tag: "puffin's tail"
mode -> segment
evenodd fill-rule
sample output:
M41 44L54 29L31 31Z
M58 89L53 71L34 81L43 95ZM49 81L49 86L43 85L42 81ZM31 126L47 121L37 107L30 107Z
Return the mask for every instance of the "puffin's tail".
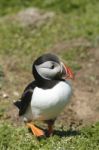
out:
M21 107L21 101L17 100L19 101L14 102L14 105L19 108L18 109L22 108Z

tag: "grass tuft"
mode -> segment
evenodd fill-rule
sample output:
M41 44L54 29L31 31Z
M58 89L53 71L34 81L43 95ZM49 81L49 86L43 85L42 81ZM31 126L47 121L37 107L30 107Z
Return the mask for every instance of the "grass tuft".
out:
M98 145L99 139L99 132L98 134L99 127L99 123L96 124L92 126L89 126L80 130L78 135L68 134L64 135L63 137L58 135L57 134L51 137L46 139L42 139L39 141L32 135L29 132L28 134L28 130L23 127L18 127L16 128L8 124L4 123L3 122L0 126L0 149L12 149L10 150L17 149L15 150L24 149L22 150L28 149L26 150L35 149L40 150L55 149L53 150L57 149L59 150L64 149L73 150L71 149L81 150L88 149L92 150L94 149L98 150L99 148L99 143ZM58 130L61 132L65 132L65 129L61 131L61 129ZM77 132L76 130L75 132Z

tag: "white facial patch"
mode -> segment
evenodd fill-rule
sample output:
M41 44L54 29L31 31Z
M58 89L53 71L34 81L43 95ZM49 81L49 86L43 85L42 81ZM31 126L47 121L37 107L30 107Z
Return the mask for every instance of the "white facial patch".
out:
M37 65L35 66L37 71L40 76L46 79L50 79L49 80L54 78L57 74L61 73L61 65L55 62L51 61L47 61L47 62L42 63L44 64Z

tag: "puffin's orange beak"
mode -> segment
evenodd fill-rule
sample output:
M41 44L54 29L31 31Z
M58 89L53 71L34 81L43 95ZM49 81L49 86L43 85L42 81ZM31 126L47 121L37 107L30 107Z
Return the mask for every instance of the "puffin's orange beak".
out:
M66 75L66 79L74 79L74 75L70 67L67 67L65 64Z
M72 71L68 66L63 63L62 62L62 66L63 70L62 68L63 75L65 78L66 79L74 79L74 75Z

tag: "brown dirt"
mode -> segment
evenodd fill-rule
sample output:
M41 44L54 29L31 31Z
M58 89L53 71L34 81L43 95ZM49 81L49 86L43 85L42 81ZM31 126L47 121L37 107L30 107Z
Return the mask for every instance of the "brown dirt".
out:
M57 123L61 122L63 124L70 124L68 125L74 124L78 125L78 126L83 124L83 125L99 121L99 49L97 48L92 48L88 49L89 56L88 59L81 61L83 60L78 59L80 65L81 63L82 67L77 73L76 71L75 79L73 82L73 94L72 99L70 103L58 118L57 121ZM2 101L7 102L9 102L8 108L6 109L6 113L0 118L12 121L15 124L20 124L20 120L17 120L17 109L12 105L12 101L15 99L18 99L27 83L32 80L32 75L29 74L32 72L24 72L22 71L17 74L18 67L17 69L13 71L13 69L11 71L11 67L13 68L13 66L9 65L9 63L4 64L4 61L2 57L1 59L1 63L4 68L3 68L6 75L5 78L6 84L4 83L0 90L0 105ZM5 93L7 96L7 97L4 95ZM60 46L61 48L61 43Z
M74 91L71 102L67 108L66 108L64 112L59 118L59 119L63 119L64 124L65 123L69 123L69 124L73 122L74 123L81 124L81 122L84 126L84 124L88 124L93 123L99 121L99 67L98 69L99 63L99 49L89 49L89 53L88 51L90 57L85 61L79 61L79 65L80 63L82 65L82 69L75 75L75 79L73 83L73 91Z

